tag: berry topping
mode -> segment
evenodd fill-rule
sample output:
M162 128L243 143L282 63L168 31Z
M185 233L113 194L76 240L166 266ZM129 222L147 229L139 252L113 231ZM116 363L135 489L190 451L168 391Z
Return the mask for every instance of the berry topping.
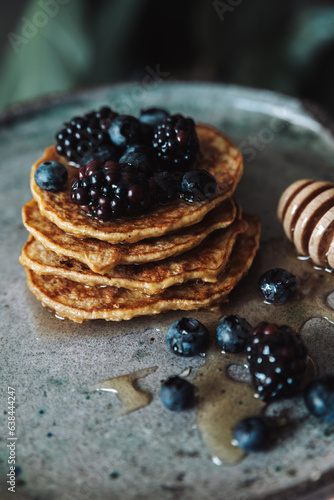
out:
M268 271L261 276L258 286L261 294L266 301L277 304L286 302L288 300L294 295L297 289L297 284L296 277L287 270L280 268L275 268Z
M57 134L57 153L80 166L78 178L72 184L71 199L87 213L102 221L110 220L116 217L131 215L139 215L148 211L152 206L169 203L179 197L189 202L207 201L215 192L218 186L215 178L205 170L189 170L196 161L199 145L194 121L179 114L171 115L163 108L150 108L141 111L139 119L129 115L119 115L106 106L96 111L92 111L82 116L76 116L69 122L63 124Z
M160 125L162 122L169 114L167 111L161 108L147 108L149 109L141 110L140 114L139 119L140 122L150 126L153 127Z
M272 435L272 431L270 427L262 417L250 417L239 422L235 428L233 434L234 440L233 444L239 447L248 453L264 451L269 448L273 440Z
M180 188L181 196L186 200L191 202L200 201L206 201L215 194L217 186L216 180L210 173L205 170L197 169L199 170L192 170L187 172L182 176L180 184Z
M141 143L144 136L144 130L141 124L138 119L132 116L128 115L118 115L112 122L108 131L111 140L113 144L119 147L124 147L128 145Z
M120 156L120 152L115 146L111 145L102 145L90 151L83 156L80 161L80 165L86 165L92 161L98 161L105 162L109 160L114 161L118 161Z
M119 163L122 165L127 165L135 167L136 171L144 173L146 175L151 175L153 172L152 164L147 155L143 153L137 152L127 152L120 158Z
M173 323L168 329L166 337L166 341L168 348L174 353L181 356L193 356L204 352L209 342L210 338L209 332L205 326L194 318L182 318L182 319Z
M169 378L164 382L162 384L160 390L160 398L162 403L169 409L173 411L180 411L185 410L191 408L194 404L195 400L194 393L194 388L193 384L186 380L178 376L174 376Z
M171 172L165 171L161 171L163 172L158 172L154 174L154 179L156 183L156 197L159 203L163 204L173 200L178 196L178 183L176 177Z
M93 161L84 166L80 167L78 177L72 184L71 198L74 203L81 206L82 209L102 221L106 221L121 216L137 215L146 212L154 202L156 188L154 180L148 177L145 173L130 165L122 165L113 161L101 162L97 161Z
M334 374L326 374L318 377L309 383L304 390L304 400L307 407L311 414L323 420L334 422Z
M264 322L258 325L253 329L249 344L247 348L249 365L254 384L261 399L266 402L283 397L289 397L295 394L300 387L306 368L307 350L300 336L294 332L290 327L284 325L280 326Z
M76 116L69 122L65 122L60 128L56 135L57 144L56 148L58 153L66 158L70 161L80 164L81 159L88 153L102 145L111 145L111 141L108 132L110 125L118 114L107 107L103 107L98 111L93 111L88 113L83 116Z
M224 317L220 320L216 330L216 336L218 344L225 352L234 353L241 352L245 350L247 346L247 343L252 331L251 325L244 319L237 315L229 315Z
M127 147L125 153L141 153L145 155L150 159L152 159L153 150L150 144L132 144Z
M67 181L68 175L66 167L62 164L58 162L54 161L47 161L40 164L37 168L35 172L34 177L36 184L42 189L47 191L56 192L60 190Z
M196 161L199 148L199 144L195 128L195 122L190 118L186 118L179 114L165 117L162 123L156 127L154 131L153 144L154 151L163 170L182 171L188 170Z

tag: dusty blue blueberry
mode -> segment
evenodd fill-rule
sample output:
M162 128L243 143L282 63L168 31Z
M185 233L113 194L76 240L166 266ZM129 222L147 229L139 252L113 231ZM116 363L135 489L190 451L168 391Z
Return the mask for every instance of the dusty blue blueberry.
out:
M159 125L169 114L165 109L159 108L149 108L147 109L141 110L141 112L139 118L140 122L144 123L153 127Z
M117 162L120 156L120 151L115 146L111 145L102 145L104 146L99 146L93 150L89 151L82 157L80 161L80 165L86 165L92 161L99 161L104 162L109 161L113 161Z
M215 177L205 170L201 169L197 169L186 172L182 177L180 183L180 193L182 197L186 200L191 202L200 201L205 201L214 195L216 191L217 187L217 183Z
M182 319L173 323L168 329L166 337L166 343L170 350L174 353L181 356L193 356L204 352L208 345L210 338L209 332L205 326L194 318L182 318Z
M271 427L260 417L250 417L239 422L234 429L233 435L236 445L248 453L264 451L269 448L273 440Z
M311 414L323 420L334 422L334 374L329 374L327 375L323 375L318 377L309 383L304 390L304 400L307 407Z
M153 168L149 159L146 155L140 152L130 152L125 153L119 160L120 166L129 165L135 167L136 171L145 174L149 174L153 172Z
M195 400L194 391L194 387L192 383L178 376L172 376L165 381L161 384L160 393L160 398L162 403L169 409L173 411L180 411L185 410L191 408L194 404Z
M216 330L216 337L218 345L226 352L233 353L241 352L246 349L248 340L252 331L251 325L244 319L237 315L229 315L224 317L220 320Z
M143 132L141 124L138 119L132 116L128 115L120 115L115 117L111 123L109 130L108 130L110 138L113 144L118 147L124 147L131 144L136 144L140 143L143 135Z
M40 164L39 165L36 170L34 176L36 184L42 189L47 191L56 192L60 190L67 181L68 175L66 167L62 164L58 162L54 161L47 161Z
M286 270L281 268L273 268L263 274L260 279L258 284L260 293L267 302L278 304L283 303L290 299L295 293L297 289L297 283L296 278L293 274Z
M153 145L144 143L142 144L133 144L128 146L124 154L131 153L141 153L145 155L150 159L152 158L153 150L152 146Z

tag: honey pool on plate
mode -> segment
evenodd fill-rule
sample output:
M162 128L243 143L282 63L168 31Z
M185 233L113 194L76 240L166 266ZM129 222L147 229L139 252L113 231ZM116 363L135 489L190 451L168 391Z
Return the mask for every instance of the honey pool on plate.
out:
M292 243L279 239L272 239L262 245L248 276L243 279L231 296L228 304L222 306L221 314L238 314L254 325L260 321L266 321L281 324L288 324L303 335L302 328L311 318L323 318L334 325L334 313L327 300L328 296L334 291L334 275L322 269L315 269L309 260L299 259ZM234 427L243 418L262 414L267 405L254 396L255 390L248 375L246 353L234 354L222 353L214 341L214 332L212 331L211 345L205 355L205 364L201 367L191 371L190 375L197 391L197 428L215 464L234 465L244 458L245 454L242 450L232 444ZM264 303L257 289L258 278L267 270L274 267L282 267L294 273L297 277L298 287L296 296L285 304L275 305ZM151 403L148 394L133 386L136 380L153 372L157 367L151 367L141 371L97 383L95 387L99 389L107 388L117 390L117 395L123 404L122 408L115 416L127 413L143 407ZM315 377L318 367L312 360L312 352L304 382ZM244 375L244 380L237 380L231 376L229 368L239 366ZM185 358L185 365L191 365L191 358ZM194 313L197 318L200 313ZM320 334L315 331L315 336Z

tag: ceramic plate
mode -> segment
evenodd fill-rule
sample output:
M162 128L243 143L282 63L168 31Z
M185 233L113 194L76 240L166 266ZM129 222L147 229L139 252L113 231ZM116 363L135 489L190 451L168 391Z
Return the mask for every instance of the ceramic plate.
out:
M183 413L173 413L164 408L159 399L160 382L168 376L181 373L196 384L196 377L211 357L185 358L177 357L167 349L164 338L169 324L183 316L196 316L214 332L220 315L213 313L169 313L154 317L144 317L121 323L97 321L78 324L56 318L38 303L27 289L24 271L18 264L18 257L28 235L21 222L21 206L31 198L28 178L31 165L54 140L54 134L60 124L73 116L107 104L122 113L138 114L141 108L160 106L191 116L197 121L215 126L231 137L244 154L245 173L236 193L245 210L260 215L263 227L261 250L254 268L238 288L223 313L239 309L246 313L245 303L253 304L248 319L252 324L271 317L273 307L263 303L256 291L257 281L262 259L269 258L270 265L275 266L287 252L291 252L276 216L277 203L281 193L294 180L307 177L334 181L334 142L329 125L318 119L299 100L269 92L225 85L176 83L149 78L141 82L93 89L27 106L1 117L0 139L1 157L1 316L0 320L2 397L0 456L2 498L12 498L8 478L10 452L18 467L15 478L16 498L59 500L96 498L102 500L111 498L134 499L228 499L300 498L315 491L315 498L328 498L334 490L329 483L334 470L333 424L318 421L307 412L300 397L267 408L268 415L277 417L283 430L278 443L269 452L250 455L232 466L222 464L208 444L199 422L196 408ZM300 331L321 372L334 371L334 347L333 310L323 303L318 313L305 300L298 309L275 309L285 322L289 310L292 321ZM133 399L121 386L118 393L94 390L99 381L139 372L137 388L152 395L151 402L137 411ZM15 393L15 441L10 434L8 404ZM304 272L310 276L324 276L326 283L334 277L324 271L314 270L311 263L306 262ZM226 415L221 414L218 426L224 427ZM268 248L274 249L269 256L264 254ZM296 268L301 265L295 256Z

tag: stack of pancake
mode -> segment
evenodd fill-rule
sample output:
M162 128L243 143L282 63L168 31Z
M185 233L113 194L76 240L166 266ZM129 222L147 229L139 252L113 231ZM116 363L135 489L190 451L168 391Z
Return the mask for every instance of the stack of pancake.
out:
M200 144L200 154L196 168L207 169L217 180L216 194L207 201L191 203L181 199L155 207L148 213L135 217L124 217L106 222L101 222L89 216L70 200L71 182L78 176L78 169L68 163L58 155L54 146L47 148L43 157L34 164L31 173L31 188L34 199L23 207L23 221L30 234L20 256L20 262L26 269L28 286L42 304L54 310L59 315L80 323L85 319L102 319L117 321L141 315L152 315L167 310L188 310L212 307L227 300L227 296L251 266L259 244L260 224L256 217L242 214L241 208L233 198L233 194L242 175L243 167L241 154L229 139L214 128L204 125L197 125L196 129ZM69 180L61 191L54 193L39 188L35 182L34 175L37 166L44 161L58 161L66 165Z

